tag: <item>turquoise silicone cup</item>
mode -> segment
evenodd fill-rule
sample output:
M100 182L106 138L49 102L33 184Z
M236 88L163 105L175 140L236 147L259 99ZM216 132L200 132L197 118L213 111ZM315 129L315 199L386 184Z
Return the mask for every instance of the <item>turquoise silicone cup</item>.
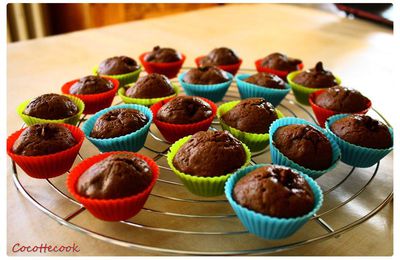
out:
M122 87L126 85L131 83L136 82L143 67L139 66L140 67L136 70L132 72L124 74L110 75L99 74L101 75L101 76L113 78L118 80L120 84L119 87ZM98 66L97 66L93 68L93 71L94 75L98 75L97 68L98 70Z
M329 117L325 123L325 127L328 135L336 141L341 151L342 156L341 161L349 165L356 167L364 168L371 167L383 158L393 150L393 147L385 149L378 149L363 147L356 145L350 143L340 138L335 134L331 131L330 126L336 121L344 117L349 116L348 114L340 114ZM392 135L392 144L393 142L393 130L389 127L390 134Z
M93 144L102 152L115 151L131 151L136 152L143 148L152 120L153 116L151 111L146 107L141 105L131 104L122 104L124 105L113 106L109 108L104 109L98 112L88 119L83 125L82 129L85 134L86 138ZM121 108L135 109L140 111L144 113L148 120L145 126L138 130L132 133L126 135L113 138L99 139L90 137L91 132L97 119L104 114L112 110Z
M225 185L225 194L231 206L237 215L239 219L249 232L262 238L271 240L274 239L280 239L285 238L293 234L303 226L319 210L322 205L323 199L323 195L321 190L317 183L311 178L301 172L293 170L303 176L312 189L314 196L314 209L302 217L288 218L278 218L265 215L246 208L238 204L232 197L232 193L236 183L244 176L248 173L260 167L265 166L269 164L256 164L258 165L249 166L238 170L229 178Z
M186 71L178 76L178 79L186 94L192 96L198 96L206 98L214 102L218 102L222 100L226 93L233 80L233 75L227 72L225 72L228 76L229 77L229 81L217 84L206 85L196 84L192 84L184 82L184 77L186 73Z
M263 87L243 81L251 75L249 74L240 74L235 77L240 95L242 100L243 99L254 97L262 97L271 103L275 107L279 105L280 103L290 91L290 85L286 83L285 85L286 89L276 89Z
M269 130L270 136L270 147L271 159L274 164L283 165L288 167L293 168L301 172L306 174L312 178L315 179L319 177L335 168L340 159L341 155L339 147L335 141L331 136L327 134L325 130L317 125L310 122L306 120L292 117L286 117L277 120L272 123ZM273 139L274 134L277 129L282 126L290 125L292 124L296 124L311 125L317 129L327 137L331 145L333 154L332 159L332 163L330 167L324 170L314 170L306 168L296 163L288 158L277 149L274 144Z

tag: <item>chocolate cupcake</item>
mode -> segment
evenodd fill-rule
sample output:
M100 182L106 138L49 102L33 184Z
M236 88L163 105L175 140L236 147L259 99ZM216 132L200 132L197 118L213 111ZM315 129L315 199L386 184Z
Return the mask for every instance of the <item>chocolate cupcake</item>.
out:
M292 80L294 82L305 87L312 88L327 88L335 86L339 84L341 82L337 82L336 78L335 77L331 72L324 69L323 66L322 62L318 62L314 68L304 71L296 75Z
M298 66L303 63L302 62L302 61L298 59L290 58L287 56L283 54L277 52L275 53L270 54L261 60L261 66L263 67L267 67L276 70L290 72L298 70Z
M230 80L227 74L222 70L216 67L201 67L199 68L195 68L191 69L185 73L184 78L183 77L184 82L192 84L209 85L222 83L226 82Z
M129 57L125 56L115 56L102 61L97 69L97 73L103 75L115 75L126 74L132 72L133 72L139 69L137 62L133 59Z
M200 63L200 67L210 66L227 65L236 64L240 62L239 58L233 50L225 47L220 47L222 48L216 48L212 50L209 54L201 59Z
M104 78L98 76L92 75L88 75L90 76L83 77L81 78L70 87L69 92L71 94L79 95L96 94L106 92L114 88L113 83L108 80Z
M284 89L286 88L285 83L281 78L275 75L264 72L260 72L252 75L244 80L246 82L259 86L276 89Z
M148 53L144 56L144 60L147 62L165 63L169 63L178 61L182 59L182 58L181 54L176 51L175 49L169 48L160 48L159 46L155 46L152 51Z
M136 98L150 99L151 98L158 98L170 96L175 94L173 87L169 79L163 75L155 73L139 78L135 85L126 90L125 95L129 97Z

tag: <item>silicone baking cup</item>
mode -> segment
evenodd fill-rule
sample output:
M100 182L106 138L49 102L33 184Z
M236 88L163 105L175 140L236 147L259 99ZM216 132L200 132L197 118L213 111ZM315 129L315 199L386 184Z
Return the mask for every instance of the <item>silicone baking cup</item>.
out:
M137 104L145 106L150 106L158 102L172 98L178 95L179 93L179 88L177 85L173 84L172 85L172 86L175 92L175 94L169 96L157 98L151 98L147 99L145 98L135 98L129 97L125 95L126 91L126 89L125 88L121 88L118 90L118 94L125 104Z
M210 126L217 112L217 106L211 101L205 98L199 97L210 105L212 110L212 115L208 118L199 122L194 123L190 124L174 124L161 121L157 119L157 113L162 106L172 100L173 98L166 100L161 101L155 104L150 108L153 114L153 121L165 139L171 143L176 141L181 138L186 136L191 135L199 131L206 131Z
M159 168L153 160L141 154L131 153L133 155L147 162L152 172L152 180L148 187L143 191L135 195L127 197L115 199L96 199L80 196L76 189L76 185L79 178L86 170L96 163L104 159L113 154L117 154L122 152L110 152L97 155L84 160L74 168L68 176L67 183L68 190L72 195L79 202L95 217L107 221L120 221L128 219L136 215L143 207L159 175Z
M181 54L181 60L173 62L166 63L154 62L148 62L143 58L150 52L142 53L139 57L140 61L145 69L147 73L155 73L162 74L171 79L171 78L175 78L179 72L186 58L185 54Z
M21 134L26 128L21 129L8 137L7 142L7 153L16 164L20 167L30 176L34 178L45 179L49 178L56 177L63 174L68 171L71 167L77 155L84 140L84 133L77 127L71 125L65 124L61 124L70 130L77 143L73 146L66 150L51 154L47 155L35 156L28 156L18 155L12 152L12 148L15 142Z
M109 107L112 103L119 86L119 81L115 79L111 78L105 78L113 84L113 88L110 90L105 92L94 94L70 94L70 89L72 85L79 81L79 79L73 80L68 82L63 85L61 89L62 93L71 95L76 97L80 99L84 102L85 106L83 113L86 114L93 114L105 108Z
M312 189L314 196L314 208L304 216L292 218L281 218L273 217L261 214L242 206L235 201L232 196L233 190L237 182L248 173L258 168L268 165L269 164L259 164L251 166L241 169L234 173L228 180L225 185L225 194L231 206L237 215L239 219L249 232L262 238L272 240L285 238L292 235L304 225L320 208L323 202L323 195L321 189L315 181L301 172L291 169L295 172L303 176Z
M74 96L70 95L64 95L66 96L73 101L73 102L78 108L78 113L75 115L67 118L54 120L37 118L38 117L34 117L24 114L25 109L32 100L27 100L20 104L17 108L17 113L28 126L36 124L45 123L64 123L72 125L76 125L79 121L82 114L85 108L84 102L80 99Z
M240 58L239 57L239 62L235 64L225 65L217 65L215 66L233 75L235 75L238 71L242 63L242 59ZM196 62L197 67L200 67L200 63L203 58L207 56L200 56L195 59L195 64Z
M217 84L204 85L187 83L184 81L184 77L187 72L183 72L185 73L181 73L178 77L179 82L183 88L186 94L190 96L198 96L206 98L214 102L218 102L222 100L226 93L233 80L233 75L229 73L227 73L229 80L226 82L221 83Z
M303 86L294 82L293 83L293 78L297 75L303 71L295 71L290 73L287 76L287 80L291 87L293 91L295 97L298 102L304 105L310 105L309 102L309 95L324 88L311 88ZM339 85L341 84L341 80L340 78L335 76L336 81L338 86Z
M329 137L333 138L337 143L340 148L342 156L341 161L347 164L355 167L366 168L372 166L378 162L393 150L393 146L389 148L385 149L378 149L363 147L350 143L342 139L332 132L330 128L332 124L336 121L350 115L348 114L339 114L328 118L325 123L325 127ZM389 130L392 137L392 145L393 143L393 130L389 126Z
M287 75L291 72L287 71L279 70L274 69L264 66L261 65L263 59L259 59L255 61L255 65L258 72L264 72L276 75L283 79L285 82L287 79ZM297 65L297 71L302 70L304 66L302 62L301 64Z
M335 168L337 164L340 159L341 155L339 147L335 141L331 136L327 134L325 130L317 125L310 122L306 120L297 118L290 117L286 117L277 120L272 123L270 127L269 133L271 137L270 140L270 150L272 162L275 164L282 165L295 169L301 172L306 174L312 178L315 179L330 171ZM332 151L332 163L330 167L324 170L314 170L306 168L298 164L291 160L279 151L276 147L273 140L273 136L277 129L280 127L294 124L311 125L325 135L328 139L331 145ZM317 160L319 158L314 158Z
M259 86L245 81L244 80L251 76L248 74L240 74L235 77L240 95L241 99L244 99L254 97L260 97L264 98L276 107L278 106L285 97L290 91L290 85L285 83L285 89L276 89Z
M141 66L136 70L132 72L124 74L110 75L99 74L97 70L98 70L98 66L95 66L93 70L94 75L98 75L106 77L113 78L119 81L119 86L122 87L128 84L130 84L136 82L142 69Z
M225 124L221 117L226 113L235 107L240 101L240 100L236 101L233 101L225 103L219 106L217 112L217 117L223 129L228 131L234 136L247 145L252 152L260 151L268 146L269 142L269 133L262 134L252 133L240 131L240 130ZM275 109L279 119L285 117L279 110Z
M331 110L318 106L315 102L315 101L318 96L326 91L327 90L323 89L310 94L309 98L309 102L316 117L318 122L321 127L325 127L325 123L327 119L328 118L336 114L340 114L342 112L339 112ZM372 105L371 101L368 98L368 101L366 105L364 110L357 112L351 113L354 114L366 114L371 107Z
M102 152L115 151L131 151L136 152L143 148L151 123L153 118L152 113L147 107L139 105L131 104L123 104L104 109L98 112L88 119L83 125L82 129L85 134L86 138L93 144ZM108 138L102 139L90 137L90 134L98 118L104 114L112 110L119 109L121 108L134 109L141 111L147 117L148 121L145 126L138 130L129 134L117 137L112 138Z
M185 186L189 191L196 195L207 197L223 195L224 191L224 187L225 183L232 173L220 176L212 177L205 177L195 176L183 173L176 169L173 163L173 159L180 148L184 144L192 137L187 135L186 137L182 138L173 144L170 148L170 150L167 155L167 160L168 164L172 170L179 178ZM250 151L244 143L243 145L246 155L246 161L242 167L246 166L250 163L251 155Z

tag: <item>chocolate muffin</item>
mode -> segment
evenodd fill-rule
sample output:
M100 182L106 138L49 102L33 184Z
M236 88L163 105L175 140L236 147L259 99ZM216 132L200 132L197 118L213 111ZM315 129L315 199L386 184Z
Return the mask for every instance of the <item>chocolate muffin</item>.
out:
M344 140L348 142L359 146L378 149L383 149L390 148L393 144L391 135L388 127L381 122L370 117L366 115L350 115L334 122L330 127L331 131L339 137Z
M136 61L133 59L129 57L125 56L116 56L107 59L101 62L97 70L98 74L107 75L116 75L129 73L137 70L139 67Z
M169 96L176 94L170 81L166 76L156 73L152 73L140 78L135 84L135 85L126 90L125 95L134 98L157 98Z
M153 50L145 55L144 60L148 62L165 63L169 63L178 61L182 59L182 58L181 54L176 51L175 49L169 48L161 48L157 46L153 48Z
M329 71L324 70L322 62L318 62L315 67L315 68L304 71L298 74L293 78L293 82L294 82L300 85L311 88L327 88L332 87L338 85L338 83L335 78L333 74Z
M243 166L246 160L246 154L243 146L241 142L226 131L201 131L191 136L191 138L183 145L182 145L173 159L173 163L176 168L183 173L196 176L207 177L222 176L233 172L237 169Z
M332 151L331 145L327 137L314 127L307 125L294 124L285 126L279 127L274 134L273 139L274 144L279 151L291 160L300 165L306 168L314 170L324 170L330 167L332 163L333 152Z
M114 87L112 83L106 79L98 76L90 75L89 76L83 77L78 80L80 81L78 81L71 86L69 92L76 95L79 94L83 95L90 94L96 94L105 92L110 90Z
M239 58L233 50L225 47L220 47L222 48L216 48L214 49L206 56L200 61L200 67L211 66L226 65L237 64L240 60Z
M267 67L276 70L285 71L290 72L298 70L298 64L299 66L302 62L301 60L297 59L290 58L283 54L279 53L275 53L269 54L269 55L262 59L261 64L263 67Z
M77 114L79 109L75 103L70 99L66 96L57 94L44 94L32 100L27 106L23 112L25 114L34 117L44 119L54 120L68 118Z
M192 84L208 85L217 84L229 81L229 78L225 71L222 70L216 67L202 67L198 68L195 68L191 69L185 73L183 80L184 82Z
M134 132L142 128L148 122L148 118L140 111L135 109L121 108L119 109L114 109L104 114L97 119L91 132L90 137L101 139L112 138L126 135Z
M233 191L233 197L236 202L242 206L259 213L273 217L284 218L290 218L303 216L309 212L314 208L314 195L311 188L305 179L299 174L286 167L274 165L268 165L256 169L250 172L239 180L236 184Z
M164 105L158 110L157 115L157 119L163 122L174 124L190 124L194 123L199 122L208 118L212 115L212 111L211 107L208 103L197 97L187 96L180 96L173 99Z
M264 98L249 98L241 101L233 108L224 114L222 117L223 122L232 127L244 132L261 134L268 133L270 125L278 118L277 114L273 105L265 100Z
M323 108L343 113L352 113L359 112L364 110L368 107L369 99L362 95L359 91L340 86L336 86L327 89L327 90L320 94L315 98L315 104Z
M94 164L81 175L78 180L76 186L77 192L82 196L95 199L114 199L127 197L138 194L146 189L150 185L152 178L152 172L147 162L129 153L118 153L109 156L101 161Z
M53 154L62 151L66 150L71 147L77 144L77 140L73 136L70 130L64 126L60 124L50 123L44 124L36 124L28 127L22 132L13 145L12 152L19 155L28 156L36 156Z
M268 88L279 89L285 89L285 82L279 77L275 75L263 72L259 73L257 73L252 75L244 80L246 82L260 86Z

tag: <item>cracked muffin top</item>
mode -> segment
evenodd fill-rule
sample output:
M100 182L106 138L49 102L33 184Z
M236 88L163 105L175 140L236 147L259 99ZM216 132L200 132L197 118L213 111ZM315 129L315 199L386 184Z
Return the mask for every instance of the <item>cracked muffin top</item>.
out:
M275 75L264 72L262 72L252 75L244 80L246 82L260 86L268 88L279 89L285 89L285 82L279 77Z
M302 62L302 61L298 59L290 58L288 56L281 53L276 52L271 54L262 59L261 64L263 67L267 67L276 70L285 71L290 72L298 70L298 64L299 66Z
M81 78L70 87L69 93L77 95L78 94L84 95L89 94L93 94L102 93L110 90L114 87L112 82L106 79L99 76L91 75L89 75Z
M184 82L192 84L197 84L206 85L217 84L229 81L229 77L227 76L226 72L216 67L202 67L198 68L194 68L185 73L184 79Z
M181 54L176 51L175 49L169 48L161 48L157 46L153 48L153 50L145 55L144 60L148 62L167 63L175 62L181 60L182 58Z
M338 82L337 82L335 77L334 76L331 72L324 69L323 66L322 62L318 62L314 68L304 71L303 71L298 74L293 78L293 82L294 82L300 85L311 88L327 88L332 87L338 85Z
M140 77L138 81L132 86L126 90L125 95L129 97L136 98L158 98L170 96L176 94L170 81L166 76L157 73L153 73L142 77Z
M136 61L133 59L129 57L125 56L116 56L107 59L101 62L97 70L98 74L107 75L116 75L129 73L137 70L139 67Z
M200 61L200 67L208 66L229 65L233 64L237 64L240 60L236 53L231 49L224 47L219 47L221 48L216 48L214 49L206 56Z
M23 112L25 114L34 117L44 119L54 120L68 118L77 114L79 109L75 103L69 98L67 96L56 94L50 93L52 94L45 94L38 97L32 100L27 106Z

